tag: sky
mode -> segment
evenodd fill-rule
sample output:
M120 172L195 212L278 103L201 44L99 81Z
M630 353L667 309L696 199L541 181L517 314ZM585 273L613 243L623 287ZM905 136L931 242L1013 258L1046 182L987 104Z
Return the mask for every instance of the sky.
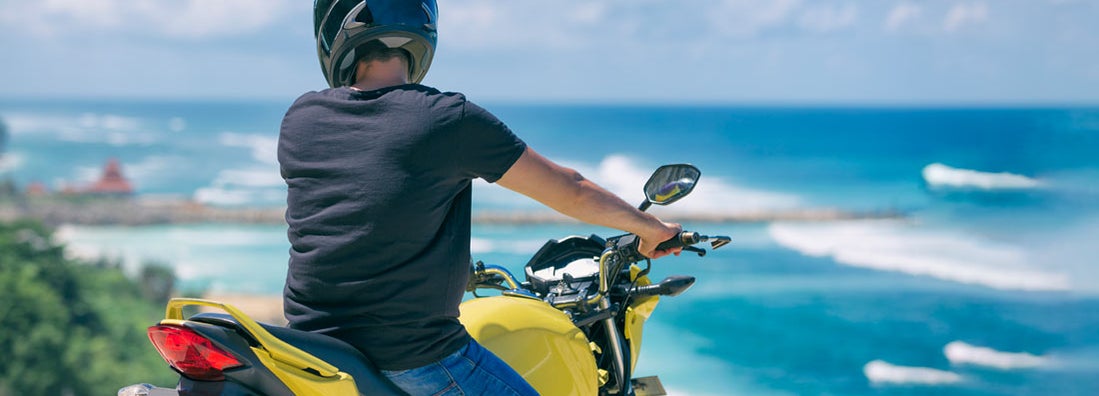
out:
M464 93L478 101L576 103L740 104L1099 104L1099 4L1096 0L813 0L439 0L439 48L424 84ZM0 0L0 98L292 99L304 92L325 88L312 35L311 0Z

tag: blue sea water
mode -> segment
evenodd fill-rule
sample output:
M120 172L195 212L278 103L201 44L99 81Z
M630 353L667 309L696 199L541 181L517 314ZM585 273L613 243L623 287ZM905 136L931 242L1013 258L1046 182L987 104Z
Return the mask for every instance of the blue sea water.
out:
M696 193L673 206L653 208L653 213L757 213L829 208L858 212L901 211L904 219L817 222L695 223L684 227L733 237L734 244L702 258L683 256L653 262L654 278L683 273L699 277L695 287L680 297L664 299L648 325L638 375L658 375L675 394L949 394L954 395L1099 394L1099 131L1099 108L800 108L487 105L537 151L576 169L632 202L641 200L640 187L650 171L662 163L691 162L704 171ZM285 197L274 154L279 121L289 102L6 102L0 102L0 116L10 129L0 172L22 186L37 181L57 190L94 181L107 158L118 158L143 199L184 198L224 206L279 206ZM137 227L63 227L58 233L78 255L115 255L131 264L153 258L173 264L187 287L258 293L279 293L287 264L284 226L204 224ZM615 231L578 224L517 226L475 225L473 247L475 258L519 270L547 238ZM476 210L544 210L530 200L484 183L475 185Z

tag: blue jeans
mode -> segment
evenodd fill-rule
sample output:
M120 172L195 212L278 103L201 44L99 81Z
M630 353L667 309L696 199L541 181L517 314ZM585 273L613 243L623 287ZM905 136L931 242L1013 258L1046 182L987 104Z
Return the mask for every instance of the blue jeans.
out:
M501 395L516 396L539 395L536 391L513 369L491 352L484 348L474 340L456 352L436 362L414 369L394 371L381 370L383 374L401 389L413 396L470 395Z

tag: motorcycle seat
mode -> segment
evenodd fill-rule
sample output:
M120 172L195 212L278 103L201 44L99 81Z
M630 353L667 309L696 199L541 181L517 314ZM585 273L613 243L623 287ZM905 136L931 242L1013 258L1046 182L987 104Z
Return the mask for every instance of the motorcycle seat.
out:
M368 358L349 344L335 338L315 333L267 324L261 322L260 325L274 336L322 360L335 366L341 371L351 375L361 395L390 395L397 396L406 394L389 381ZM232 316L222 313L200 313L189 318L189 320L243 329Z

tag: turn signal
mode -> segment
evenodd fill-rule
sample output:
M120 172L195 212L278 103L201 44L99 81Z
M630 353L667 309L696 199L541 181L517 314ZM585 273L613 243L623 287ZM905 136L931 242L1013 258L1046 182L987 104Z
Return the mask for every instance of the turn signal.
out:
M155 347L167 363L187 377L195 380L210 381L224 380L223 370L242 366L241 362L234 356L193 330L183 327L162 325L150 326L148 332L149 337Z

